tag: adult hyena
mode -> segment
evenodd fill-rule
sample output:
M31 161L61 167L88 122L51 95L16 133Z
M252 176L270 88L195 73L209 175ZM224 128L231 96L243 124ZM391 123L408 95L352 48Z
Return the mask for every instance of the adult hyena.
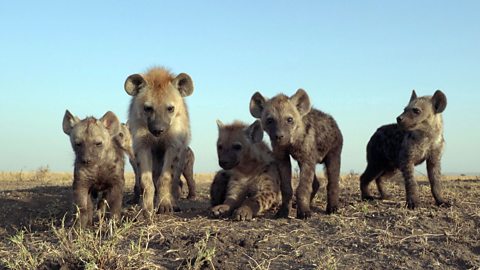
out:
M252 125L248 126L240 122L236 122L230 125L225 125L218 120L219 136L217 143L217 152L219 160L219 164L224 170L217 173L211 187L212 204L219 203L218 205L213 205L211 212L214 217L229 215L233 212L235 220L249 220L280 202L280 177L277 164L275 162L271 152L263 141L263 131L259 121L255 121Z
M70 138L71 144L75 154L74 177L73 185L74 203L78 208L79 212L79 217L77 222L77 226L84 227L93 223L93 208L92 195L103 192L103 198L107 200L108 211L111 217L118 218L120 214L123 196L124 180L124 161L123 150L119 147L114 138L118 132L120 124L115 114L109 111L101 118L88 117L82 120L72 114L67 110L65 113L63 121L63 130Z
M138 165L138 172L140 176L140 186L143 191L141 203L145 216L149 217L153 212L154 208L158 209L158 213L171 213L176 206L176 200L179 196L179 177L184 165L185 152L188 146L191 137L188 112L184 97L191 95L193 91L193 82L189 75L182 73L176 76L163 68L153 68L142 74L133 74L126 79L124 87L126 92L132 96L129 112L129 124L133 139L133 146Z
M399 169L402 173L405 181L406 197L406 204L409 209L413 209L418 206L417 184L414 178L414 166L426 161L427 171L432 193L437 205L442 206L450 206L450 203L442 198L440 190L440 167L441 157L444 145L442 113L446 107L447 101L445 94L438 89L433 96L418 97L413 90L410 100L403 113L397 117L397 124L386 125L379 128L373 135L367 145L367 168L360 178L361 199L368 200L374 199L368 188L369 182L376 180L381 199L388 196L383 187L383 181L393 175Z
M268 100L257 91L252 97L250 103L250 113L256 118L261 119L263 128L269 135L275 157L279 164L282 177L282 204L276 217L287 217L289 212L292 198L291 169L290 155L297 161L300 171L299 185L296 192L297 210L297 218L304 219L311 217L310 205L319 187L319 183L315 174L315 167L317 163L324 163L328 180L327 189L327 205L326 210L328 214L336 212L338 207L339 179L343 138L335 120L331 116L316 109L312 109L308 95L303 89L299 89L293 96L289 97L282 93Z

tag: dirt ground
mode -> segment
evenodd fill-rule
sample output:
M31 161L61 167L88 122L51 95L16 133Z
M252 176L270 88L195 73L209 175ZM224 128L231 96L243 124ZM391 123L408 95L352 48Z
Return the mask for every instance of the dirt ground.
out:
M273 219L273 213L268 213L251 221L238 222L227 219L209 219L209 205L208 190L212 175L195 175L198 189L197 199L193 201L182 199L180 205L182 211L169 216L157 216L152 223L130 222L115 231L118 236L113 244L103 235L98 242L85 242L85 250L102 250L92 257L81 255L67 242L91 238L62 238L62 217L68 219L72 210L71 199L71 173L50 173L47 169L29 173L0 173L0 264L0 269L32 267L42 269L233 269L480 269L480 179L476 177L452 177L443 180L444 194L454 205L449 209L435 207L427 179L419 180L421 207L412 211L404 207L404 190L400 180L393 180L386 185L393 196L390 201L360 202L358 176L348 175L343 177L341 183L341 207L337 215L325 215L325 180L316 198L313 217L306 221L294 219L296 209L292 209L290 219ZM128 175L124 202L132 197L133 175ZM137 208L125 204L124 213L126 217L133 216ZM87 234L97 235L98 231L92 231ZM100 248L106 245L108 252ZM124 259L125 265L119 264Z

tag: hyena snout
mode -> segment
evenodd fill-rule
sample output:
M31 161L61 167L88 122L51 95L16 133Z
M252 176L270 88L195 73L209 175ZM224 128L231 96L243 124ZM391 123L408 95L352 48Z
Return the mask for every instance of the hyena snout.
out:
M403 125L404 117L401 115L396 118L397 124L401 125L402 123Z
M148 126L149 131L155 136L158 137L165 133L167 129L167 127L165 125L153 123L149 123Z
M225 170L229 170L235 167L238 163L239 162L227 160L219 160L219 166Z

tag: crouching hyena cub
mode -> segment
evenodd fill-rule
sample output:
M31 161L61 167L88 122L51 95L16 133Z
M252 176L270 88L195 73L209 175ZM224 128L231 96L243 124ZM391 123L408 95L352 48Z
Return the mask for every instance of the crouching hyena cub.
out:
M170 213L176 208L176 201L179 196L178 181L185 162L185 154L191 137L188 111L183 97L191 95L193 91L193 82L189 75L182 73L176 76L163 68L152 68L144 74L133 74L126 79L124 87L126 92L132 96L129 112L129 124L133 139L133 146L138 166L138 172L140 179L140 187L142 191L141 205L145 216L150 217L154 209L158 209L158 213Z
M311 216L310 204L319 188L319 183L315 174L315 167L317 163L324 163L328 180L327 189L327 203L326 212L329 214L337 211L338 205L339 179L343 138L335 120L331 116L311 107L309 97L303 89L299 89L292 97L280 94L268 100L258 92L253 95L250 102L250 113L256 118L261 119L263 128L269 135L275 157L279 165L282 178L281 186L282 190L282 204L276 217L288 217L292 197L291 168L290 155L298 162L300 170L299 184L296 192L297 210L297 218L305 219Z
M82 120L72 114L67 110L65 113L63 121L63 131L70 136L71 145L75 153L74 178L73 185L74 204L79 208L79 217L77 222L77 226L84 227L93 223L93 208L92 195L102 192L104 200L106 198L108 211L111 217L115 218L119 218L121 209L123 194L124 182L124 164L123 149L116 143L114 138L118 134L120 124L115 114L109 111L101 118L88 117Z
M278 168L271 153L266 144L262 141L263 137L263 131L259 121L254 122L252 125L248 126L240 122L236 122L230 125L224 125L218 120L219 136L217 143L217 151L219 160L219 164L224 170L217 173L211 187L212 203L212 215L216 217L220 216L229 215L233 212L234 218L238 220L249 220L280 202L281 198Z
M433 96L418 97L413 90L410 100L403 113L397 117L397 124L386 125L379 128L373 135L367 145L367 168L360 178L361 195L363 200L372 200L373 198L368 188L370 182L375 179L381 198L389 197L383 187L383 181L393 175L399 168L402 173L405 181L407 207L413 209L418 206L417 184L414 178L414 167L426 160L427 171L432 193L437 205L450 207L450 203L442 198L440 190L440 164L444 143L442 114L447 104L447 99L443 92L437 90Z

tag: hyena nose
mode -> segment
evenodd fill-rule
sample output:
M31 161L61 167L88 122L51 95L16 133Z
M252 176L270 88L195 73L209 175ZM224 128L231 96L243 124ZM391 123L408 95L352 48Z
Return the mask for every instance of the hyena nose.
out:
M153 135L158 137L159 136L163 133L164 133L165 129L161 128L160 129L156 129L152 131Z
M277 134L275 137L276 140L278 141L283 139L284 137L284 135L282 134Z
M398 124L400 124L403 120L404 118L402 116L398 116L397 119L396 118Z
M227 162L225 161L219 161L220 168L221 166L222 168L226 166L227 164Z
M91 163L91 159L87 158L82 160L83 164L88 165Z

